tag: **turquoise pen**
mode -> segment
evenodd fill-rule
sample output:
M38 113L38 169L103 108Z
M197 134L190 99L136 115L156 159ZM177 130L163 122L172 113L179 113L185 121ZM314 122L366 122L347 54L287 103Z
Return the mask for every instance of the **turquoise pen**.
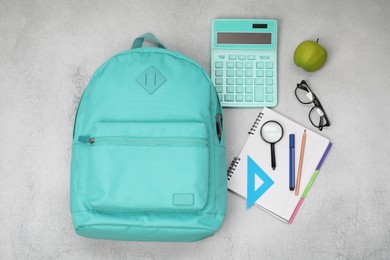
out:
M294 134L290 134L289 137L289 156L290 160L289 175L289 188L292 192L295 188L295 136Z

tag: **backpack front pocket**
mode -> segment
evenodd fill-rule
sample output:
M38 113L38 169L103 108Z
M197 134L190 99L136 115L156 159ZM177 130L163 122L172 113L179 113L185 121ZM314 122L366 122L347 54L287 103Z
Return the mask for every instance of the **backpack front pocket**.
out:
M90 206L95 210L106 211L144 212L200 211L206 204L208 193L209 167L209 150L206 124L197 122L145 123L140 122L130 123L116 123L99 122L94 125L89 139L90 151L88 194Z

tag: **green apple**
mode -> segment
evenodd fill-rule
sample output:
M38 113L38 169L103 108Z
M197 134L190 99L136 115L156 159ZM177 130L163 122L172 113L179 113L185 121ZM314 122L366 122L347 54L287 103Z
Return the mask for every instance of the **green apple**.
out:
M296 65L300 67L309 72L313 72L321 68L325 63L327 59L327 53L326 49L319 44L318 45L318 38L316 42L308 40L303 42L299 44L294 53L294 61Z

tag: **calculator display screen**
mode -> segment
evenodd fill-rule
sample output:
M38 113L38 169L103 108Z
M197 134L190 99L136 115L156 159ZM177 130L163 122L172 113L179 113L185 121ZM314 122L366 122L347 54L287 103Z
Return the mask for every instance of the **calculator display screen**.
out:
M221 33L217 33L217 44L271 44L271 33L240 33L225 32Z

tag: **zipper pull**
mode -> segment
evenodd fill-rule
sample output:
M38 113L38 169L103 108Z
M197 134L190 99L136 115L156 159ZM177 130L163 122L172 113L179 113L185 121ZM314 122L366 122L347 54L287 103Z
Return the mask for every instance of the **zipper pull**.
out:
M88 143L90 138L89 136L79 136L78 139L79 142L84 143Z
M219 142L221 141L222 137L222 131L223 133L222 126L222 114L220 113L219 112L216 116L216 129Z
M96 141L95 140L94 138L90 138L90 136L79 136L78 139L79 142L84 143L88 143L92 144Z

